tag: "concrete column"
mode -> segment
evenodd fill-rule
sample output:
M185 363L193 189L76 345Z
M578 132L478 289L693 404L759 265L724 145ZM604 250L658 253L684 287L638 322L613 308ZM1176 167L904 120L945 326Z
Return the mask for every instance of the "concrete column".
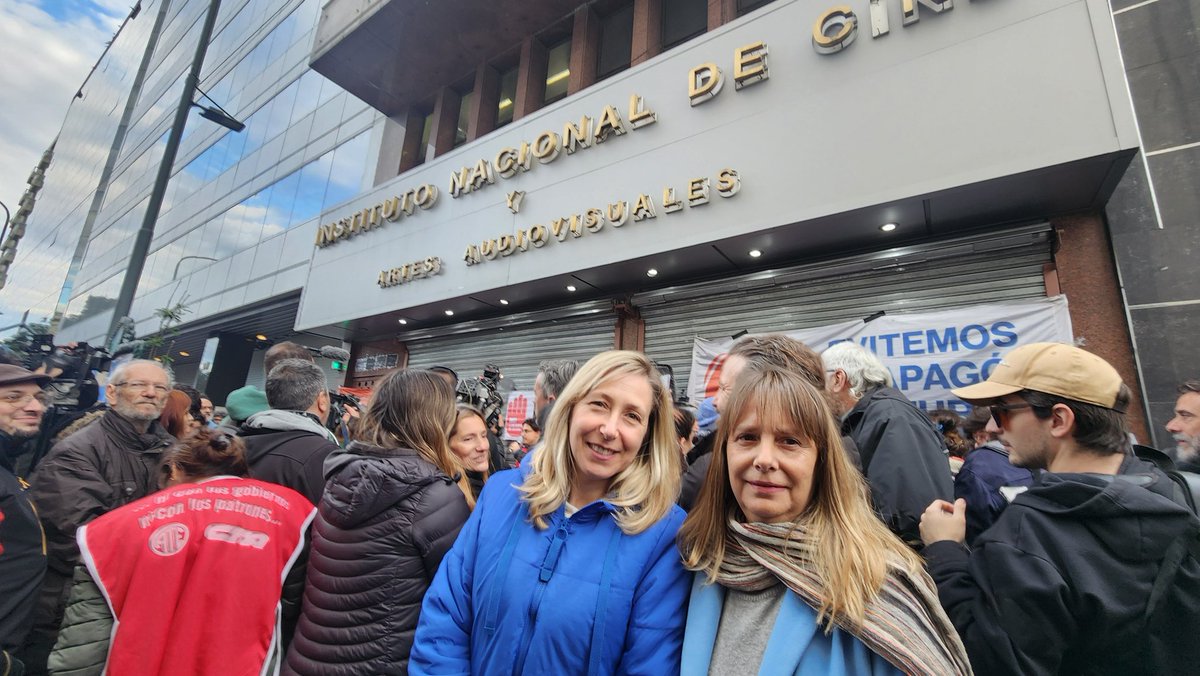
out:
M1112 250L1103 218L1098 212L1051 219L1059 241L1055 262L1061 291L1067 296L1075 340L1082 340L1084 348L1103 358L1115 367L1134 395L1126 416L1131 430L1144 443L1150 443L1142 395L1133 356L1133 346L1115 266Z
M423 163L425 155L425 150L421 145L425 115L420 109L415 107L409 109L405 117L405 131L403 139L399 164L397 174L402 173Z
M708 26L707 30L710 32L721 26L731 21L737 17L737 9L736 0L708 0Z
M659 54L662 50L661 37L662 33L661 0L634 0L634 9L631 57L631 65L635 66Z
M472 141L495 130L500 91L500 76L498 70L487 64L483 64L477 69L470 109L467 140Z
M595 83L600 39L600 19L589 3L576 9L574 19L570 58L569 62L570 72L568 79L568 95L572 95Z
M543 105L545 97L545 84L548 54L546 47L534 37L527 37L521 47L516 97L514 104L514 121L539 109Z
M448 87L443 87L439 91L435 102L432 121L433 127L429 135L430 143L433 147L433 157L439 156L453 149L454 144L461 101L461 96L455 91Z

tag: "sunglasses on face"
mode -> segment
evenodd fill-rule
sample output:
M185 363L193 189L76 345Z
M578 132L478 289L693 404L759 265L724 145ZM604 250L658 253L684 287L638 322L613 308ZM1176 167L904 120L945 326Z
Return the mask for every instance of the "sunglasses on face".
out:
M1001 403L988 406L991 415L998 426L1002 426L1007 423L1009 413L1016 410L1027 409L1044 409L1043 407L1039 407L1029 403Z

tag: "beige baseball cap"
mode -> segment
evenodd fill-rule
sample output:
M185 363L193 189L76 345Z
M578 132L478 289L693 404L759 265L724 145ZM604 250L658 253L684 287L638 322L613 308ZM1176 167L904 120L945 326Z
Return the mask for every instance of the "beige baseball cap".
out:
M1117 408L1116 403L1122 384L1122 378L1111 365L1100 357L1074 346L1060 343L1034 343L1019 347L1007 353L985 381L951 391L967 403L980 404L1023 390L1032 390L1123 412L1125 407Z

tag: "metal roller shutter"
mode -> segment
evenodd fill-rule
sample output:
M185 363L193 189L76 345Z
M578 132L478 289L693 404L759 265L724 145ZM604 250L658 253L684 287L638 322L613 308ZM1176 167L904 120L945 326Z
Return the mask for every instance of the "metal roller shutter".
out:
M574 359L585 361L599 352L613 349L615 319L611 312L581 317L557 319L526 325L499 328L471 333L408 341L409 368L426 368L437 365L449 366L463 378L480 376L485 363L496 363L504 376L504 389L531 390L539 362L546 359Z
M1045 296L1044 265L1051 261L1051 232L1047 223L972 237L906 247L833 261L642 294L633 298L645 323L645 351L653 360L673 366L677 388L686 391L694 339L733 335L744 330L751 333L792 330L866 317L882 310L894 314Z

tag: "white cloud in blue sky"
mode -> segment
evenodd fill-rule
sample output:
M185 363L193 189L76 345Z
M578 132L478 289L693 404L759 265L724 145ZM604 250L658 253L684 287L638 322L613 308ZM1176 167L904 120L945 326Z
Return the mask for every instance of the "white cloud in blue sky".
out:
M1 0L0 5L0 80L0 200L14 210L26 187L25 182L40 156L58 133L74 94L136 0Z

